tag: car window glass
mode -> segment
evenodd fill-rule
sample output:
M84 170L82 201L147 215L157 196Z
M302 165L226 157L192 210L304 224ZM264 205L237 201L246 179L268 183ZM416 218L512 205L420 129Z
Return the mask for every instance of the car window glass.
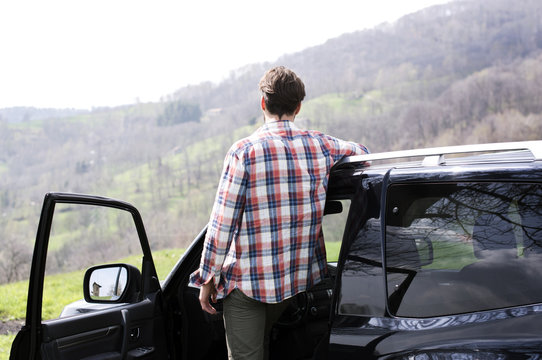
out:
M341 285L338 311L340 314L378 316L383 315L385 310L385 295L382 265L381 238L381 228L379 219L371 218L366 221L354 238L350 247L344 263L344 268L341 274Z
M336 202L340 202L342 207L342 211L338 213L328 214L324 216L322 226L326 248L326 253L328 262L336 262L338 259L346 222L350 205L350 200L335 200Z
M136 229L130 213L112 208L86 205L68 204L61 203L56 205L52 225L47 255L42 312L42 319L47 320L56 318L60 316L71 316L98 309L103 308L102 304L89 304L83 301L83 280L86 269L94 265L113 263L129 263L141 269L142 252Z
M339 314L349 315L380 316L384 314L386 302L384 280L382 268L382 250L381 243L382 239L380 217L380 198L377 194L381 191L378 185L367 183L360 190L353 202L349 216L350 220L348 227L345 232L346 236L345 243L347 247L342 270L340 284L337 310Z
M394 185L389 189L386 213L386 272L389 310L393 315L409 317L428 317L495 309L542 302L542 290L538 284L542 273L542 186L538 184L496 183L458 183L445 184Z

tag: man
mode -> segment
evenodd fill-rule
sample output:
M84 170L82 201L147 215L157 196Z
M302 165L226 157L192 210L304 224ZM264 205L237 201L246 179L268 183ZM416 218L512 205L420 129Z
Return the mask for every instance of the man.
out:
M209 301L216 302L217 294L224 295L223 312L229 357L235 359L263 359L267 357L267 344L269 331L292 297L319 282L326 273L326 256L321 227L329 172L332 166L344 156L367 153L367 149L361 145L340 140L318 132L301 130L294 125L294 119L299 112L305 95L304 85L294 72L284 67L276 67L265 73L259 84L262 93L261 104L265 123L252 135L233 144L225 159L224 166L206 236L199 270L192 275L191 282L201 287L199 299L203 310L212 314L217 313Z

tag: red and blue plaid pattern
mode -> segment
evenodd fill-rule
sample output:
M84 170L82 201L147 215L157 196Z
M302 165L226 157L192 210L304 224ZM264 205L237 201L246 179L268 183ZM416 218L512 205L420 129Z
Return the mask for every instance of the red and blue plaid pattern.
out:
M219 294L224 296L236 288L251 298L268 303L277 303L289 298L319 282L326 272L326 253L321 229L329 172L334 163L344 156L368 153L367 149L361 145L345 141L314 131L299 130L292 122L285 120L265 124L249 137L236 142L230 149L225 159L224 166L206 236L199 269L191 277L191 283L198 286L213 278Z

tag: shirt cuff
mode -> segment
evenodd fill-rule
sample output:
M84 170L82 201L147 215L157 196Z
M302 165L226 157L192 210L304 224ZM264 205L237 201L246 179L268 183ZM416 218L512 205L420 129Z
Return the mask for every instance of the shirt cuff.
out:
M192 285L199 287L210 282L211 281L213 281L216 288L218 288L219 283L221 274L218 272L214 274L212 273L207 273L205 277L202 276L202 273L200 268L190 275L189 283Z

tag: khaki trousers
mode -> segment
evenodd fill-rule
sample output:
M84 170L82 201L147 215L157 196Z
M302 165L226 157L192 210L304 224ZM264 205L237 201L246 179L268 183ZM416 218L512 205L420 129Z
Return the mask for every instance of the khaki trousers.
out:
M223 313L229 360L267 360L269 356L269 339L271 330L273 325L284 311L290 302L290 298L280 303L274 304L263 303L248 297L238 289L234 289L224 300L223 305Z

